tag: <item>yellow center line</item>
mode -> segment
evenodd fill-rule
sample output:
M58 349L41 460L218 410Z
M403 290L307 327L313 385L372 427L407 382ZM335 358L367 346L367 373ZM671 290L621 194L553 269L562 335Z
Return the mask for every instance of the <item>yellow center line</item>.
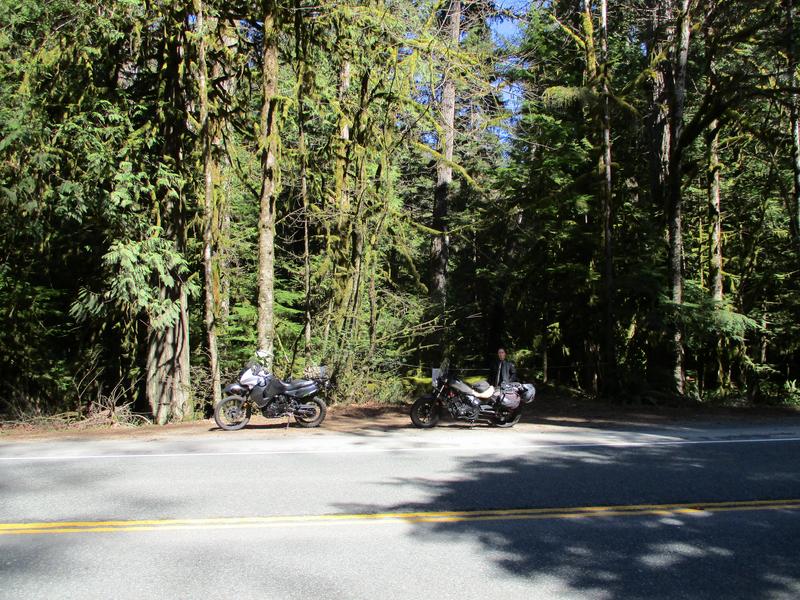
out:
M188 529L255 528L289 526L308 526L375 522L398 523L448 523L470 521L568 519L646 515L667 515L738 511L769 510L800 510L800 499L779 500L714 502L595 506L550 508L502 509L459 511L437 511L269 516L169 519L0 523L0 536L32 534L169 530Z

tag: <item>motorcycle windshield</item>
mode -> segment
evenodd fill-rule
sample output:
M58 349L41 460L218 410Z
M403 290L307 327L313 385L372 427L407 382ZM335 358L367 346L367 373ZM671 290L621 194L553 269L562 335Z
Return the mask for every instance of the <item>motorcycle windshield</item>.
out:
M446 377L448 373L449 369L449 360L450 359L444 358L441 364L439 369L442 375Z
M260 385L265 385L265 380L269 375L258 366L250 367L240 374L239 381L241 384L251 388Z
M449 361L446 357L439 366L441 367L432 369L432 385L435 390L438 387L439 381L447 378L447 376L449 369Z

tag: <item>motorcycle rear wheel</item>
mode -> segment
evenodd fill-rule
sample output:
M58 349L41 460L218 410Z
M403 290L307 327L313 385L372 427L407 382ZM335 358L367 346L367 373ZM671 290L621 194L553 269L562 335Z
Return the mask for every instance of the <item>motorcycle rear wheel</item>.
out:
M327 411L326 403L320 397L314 397L302 403L306 405L313 405L315 409L315 413L313 417L308 417L297 414L294 415L297 423L300 427L309 428L318 427L325 419Z
M250 419L251 415L250 405L245 406L244 398L237 396L231 396L222 400L216 407L214 413L214 418L217 426L224 430L231 431L240 429L246 426Z
M493 423L496 427L504 428L508 428L512 427L517 424L520 420L522 415L522 410L518 410L514 413L513 413L507 417L501 416L496 417Z
M411 409L411 419L413 424L419 428L431 428L437 425L440 419L440 415L436 405L436 399L429 397L423 397L416 400Z

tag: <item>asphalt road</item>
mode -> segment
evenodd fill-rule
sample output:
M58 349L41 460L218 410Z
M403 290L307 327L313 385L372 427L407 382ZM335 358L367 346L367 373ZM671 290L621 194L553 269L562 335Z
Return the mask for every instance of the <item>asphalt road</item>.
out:
M691 422L665 427L600 428L524 425L512 430L441 428L427 433L405 428L386 431L287 433L279 429L216 432L180 439L0 441L0 598L248 598L303 599L642 598L800 598L800 424L796 419L750 425Z

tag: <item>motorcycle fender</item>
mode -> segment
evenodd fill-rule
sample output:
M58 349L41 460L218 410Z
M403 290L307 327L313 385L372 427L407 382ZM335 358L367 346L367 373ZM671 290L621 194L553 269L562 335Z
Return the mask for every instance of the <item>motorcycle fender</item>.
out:
M452 416L441 396L441 394L427 394L421 398L423 398L427 400L431 400L435 406L435 410L439 413L440 416L444 414L444 410L445 411Z
M238 383L232 383L225 386L223 390L224 393L230 395L236 395L245 396L247 392L245 388Z

